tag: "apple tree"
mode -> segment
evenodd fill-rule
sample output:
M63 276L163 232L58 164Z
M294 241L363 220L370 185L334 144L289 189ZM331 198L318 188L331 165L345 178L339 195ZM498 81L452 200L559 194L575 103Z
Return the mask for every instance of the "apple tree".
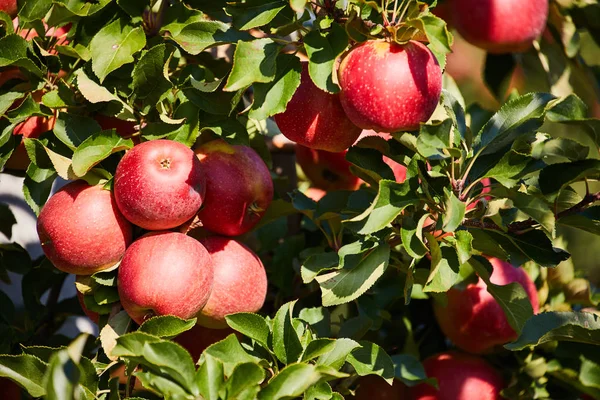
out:
M37 218L37 230L44 255L36 259L10 238L19 225L8 205L0 204L0 231L8 240L0 244L0 280L21 283L21 300L0 292L0 397L64 399L384 399L600 399L600 327L596 271L579 267L585 258L597 259L593 241L600 233L600 37L598 0L234 0L0 0L0 171L23 178L22 195ZM61 330L69 316L85 316L98 325L97 333L66 337ZM66 285L74 274L76 291Z

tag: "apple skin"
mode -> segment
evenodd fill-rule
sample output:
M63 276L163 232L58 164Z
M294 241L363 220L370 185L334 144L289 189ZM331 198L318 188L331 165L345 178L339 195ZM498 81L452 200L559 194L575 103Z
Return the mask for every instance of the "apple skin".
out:
M370 129L380 132L410 131L418 129L421 122L426 122L431 116L438 104L442 87L442 71L432 52L422 43L410 40L405 46L381 40L372 40L354 47L341 62L338 74L341 91L340 99L346 114L354 124L363 129Z
M505 53L522 52L526 50L532 45L533 41L541 35L545 27L548 16L548 0L451 0L450 4L453 17L453 25L461 35L470 43L492 53Z
M2 400L18 400L22 399L22 395L20 386L11 380L7 378L2 377L0 380L0 394L2 394Z
M191 329L182 333L173 340L187 350L191 355L194 361L198 360L205 349L213 344L223 340L231 334L235 334L241 339L241 334L228 327L224 329L212 329L197 325Z
M358 379L358 387L353 398L355 400L403 400L407 399L406 394L406 387L401 382L394 380L393 385L389 385L383 378L375 375L368 375Z
M102 114L97 114L93 117L100 126L101 126L102 130L108 130L115 129L117 133L121 136L125 138L129 138L134 134L138 133L138 129L135 127L139 124L134 121L128 121L117 118L118 117L109 116Z
M396 182L401 183L402 183L406 180L407 168L401 164L385 156L383 156L383 160L392 170L393 171Z
M212 289L214 272L211 256L201 243L181 233L166 231L162 232L152 232L135 241L127 250L119 267L118 276L118 288L121 305L136 323L140 324L150 317L160 315L172 315L185 319L194 318L207 302Z
M100 186L90 186L84 181L79 180L68 184L62 188L51 197L44 206L39 215L37 223L37 230L42 248L46 256L56 268L64 272L82 275L89 275L108 268L120 261L132 239L132 226L120 213L110 191L104 189Z
M200 164L193 151L181 143L168 140L154 140L139 144L127 152L118 165L114 181L115 198L120 210L127 219L134 224L148 230L160 230L174 228L193 218L202 205L205 194L205 177Z
M477 284L469 283L463 291L453 287L447 293L448 304L446 308L434 302L434 311L442 332L459 348L467 352L475 354L483 354L492 352L496 346L500 346L516 339L517 335L510 325L501 307L488 291L484 282L479 278ZM531 302L534 313L539 313L539 303L535 286L523 268L515 268L509 263L490 256L489 260L493 267L491 282L500 285L506 285L513 282L519 283L525 290Z
M215 233L228 236L238 236L251 230L260 220L272 201L274 189L273 184L268 167L256 152L251 147L240 145L231 145L220 139L205 143L195 150L205 174L207 187L205 200L202 208L198 214L203 227Z
M432 377L438 379L439 390L425 383L420 384L409 389L411 400L500 400L500 392L505 385L501 374L482 358L458 352L450 351L427 358L422 364L428 377Z
M255 313L263 307L267 292L267 276L263 265L259 257L245 245L235 240L226 237L213 236L200 240L213 259L214 281L211 294L206 304L198 316L198 324L208 328L219 329L228 327L224 316L234 313L243 312Z
M25 138L38 138L41 134L53 129L56 121L56 117L33 116L17 125L13 131L13 135L21 135ZM21 142L13 152L5 165L6 169L25 171L28 167L30 163L28 155L23 142Z
M99 314L90 310L85 306L84 299L84 295L80 292L77 289L76 294L77 298L82 310L87 317L93 322L97 324L98 324L99 320Z
M308 72L308 63L303 63L300 85L288 104L285 112L274 116L275 122L285 137L299 144L310 148L332 152L340 152L346 150L354 143L361 133L361 129L355 126L347 117L340 103L340 94L330 94L319 89L312 81Z
M307 178L312 182L315 187L328 191L337 190L356 190L360 187L362 180L354 175L350 170L351 163L346 160L347 149L341 152L334 153L322 150L315 150L298 144L295 149L296 153L296 159Z
M13 19L17 16L18 8L17 0L0 0L0 11L3 11L9 15L11 19Z
M309 187L304 193L305 195L311 199L316 202L320 201L327 193L323 190L315 187Z

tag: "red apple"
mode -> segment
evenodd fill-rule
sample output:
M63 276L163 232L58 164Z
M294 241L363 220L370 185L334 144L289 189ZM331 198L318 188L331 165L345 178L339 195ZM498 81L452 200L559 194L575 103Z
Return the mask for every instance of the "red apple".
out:
M100 186L91 186L83 181L75 181L65 186L51 197L40 212L37 223L37 230L43 251L56 268L64 272L82 275L90 275L94 273L111 267L120 261L132 239L132 227L126 219L120 214L110 190L105 190Z
M335 190L356 190L360 187L362 180L354 175L350 170L351 163L346 160L347 149L341 152L334 153L322 150L315 150L298 144L295 149L296 153L296 159L307 178L313 183L315 187L328 191Z
M423 44L414 40L402 45L381 40L372 40L354 47L342 61L338 73L341 90L341 103L347 115L354 124L364 129L370 129L380 132L392 132L418 129L421 122L427 122L438 104L442 87L442 71L433 53Z
M312 81L308 72L308 63L304 63L301 78L301 83L287 106L286 111L274 117L278 127L287 138L299 144L310 148L335 152L344 151L354 143L361 133L361 129L352 124L346 115L340 103L339 94L330 94L319 89Z
M201 243L181 233L175 232L152 232L135 241L127 250L119 267L118 276L118 287L121 304L132 319L139 324L148 318L158 315L172 315L185 319L193 318L204 306L208 300L213 283L213 265L210 255Z
M399 381L395 380L392 385L388 384L383 378L373 375L368 375L360 378L359 377L357 389L355 393L354 400L403 400L407 399L406 394L406 387Z
M56 119L55 117L32 116L23 122L19 123L15 128L12 135L21 135L25 138L38 138L41 134L53 129ZM28 155L23 142L21 142L17 148L13 152L11 156L7 161L4 168L15 170L21 170L25 171L28 167L30 163Z
M80 292L77 289L76 294L77 298L82 310L87 317L93 322L97 324L98 324L99 320L99 314L96 312L89 310L85 305L84 299L84 295Z
M233 333L239 336L241 336L231 328L221 329L212 329L197 325L178 336L173 340L185 348L191 355L194 361L197 361L206 348L213 344L225 339L228 336Z
M4 400L18 400L22 399L21 387L11 380L7 378L2 377L0 380L0 393L2 396L1 398Z
M447 292L448 303L446 307L434 302L434 309L437 320L444 334L458 347L465 351L476 354L490 353L496 347L517 339L517 335L510 325L501 307L488 291L483 280L479 279L477 283L468 284L464 290L453 288ZM513 267L510 263L494 258L488 258L493 267L491 278L492 283L499 285L506 285L513 282L518 282L525 290L530 300L534 313L539 312L539 305L536 288L524 269Z
M18 8L17 0L0 0L0 11L3 11L8 14L11 18L15 18L17 16Z
M505 53L522 52L526 50L532 45L533 41L541 35L545 27L548 14L548 0L450 0L454 26L465 39L476 46L493 53Z
M315 187L311 187L306 190L304 194L311 199L316 202L317 202L321 199L327 194L324 190Z
M240 242L224 237L213 236L205 238L201 242L212 256L214 271L214 281L212 291L208 301L198 316L198 324L210 328L224 328L228 326L225 320L226 315L241 312L257 312L262 308L267 294L267 276L263 265L259 257L251 250Z
M97 114L93 117L100 126L101 126L102 130L108 130L115 129L118 134L123 137L128 138L134 134L138 133L137 127L138 123L135 121L128 121L117 118L118 117L109 116L102 114Z
M178 226L190 219L196 214L203 202L205 190L205 178L200 163L191 150L181 143L168 140L155 140L142 143L127 152L118 165L114 180L115 199L123 215L131 222L145 229L152 230L170 229Z
M396 182L401 183L402 183L406 180L407 168L403 165L385 156L383 156L383 160L392 170L393 171Z
M213 140L196 149L196 153L206 176L207 184L206 196L203 206L198 215L203 226L213 232L229 236L238 236L251 230L260 220L271 203L273 196L273 185L269 170L264 162L256 152L249 147L241 145L231 145L222 140Z
M500 400L500 391L505 387L502 375L482 358L457 352L446 352L428 358L423 363L427 377L437 378L439 389L424 383L410 388L411 399L416 400Z
M433 14L442 19L446 21L449 30L452 23L452 11L451 9L448 1L437 3L436 7L431 10Z

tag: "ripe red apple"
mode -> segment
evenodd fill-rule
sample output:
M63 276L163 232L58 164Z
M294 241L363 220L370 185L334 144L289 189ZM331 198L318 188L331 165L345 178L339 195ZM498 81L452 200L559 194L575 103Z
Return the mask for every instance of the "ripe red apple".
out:
M401 382L394 380L393 385L389 385L383 378L373 375L368 375L360 378L359 377L357 389L355 393L354 400L403 400L407 399L406 394L406 387Z
M82 310L87 317L93 322L97 324L98 324L99 320L99 314L96 312L89 310L85 305L84 299L84 295L80 292L77 289L76 294L77 298Z
M407 168L403 165L385 156L383 156L383 160L392 170L393 171L396 182L401 183L402 183L406 180Z
M273 196L273 185L269 170L264 162L256 152L249 147L241 145L231 145L222 140L213 140L196 149L196 153L206 176L206 196L203 206L198 215L204 228L216 233L229 236L238 236L251 230L260 220L271 203Z
M517 334L510 325L501 307L488 291L483 280L479 279L477 283L468 284L464 290L453 288L447 292L448 303L446 307L434 302L434 309L437 320L444 334L458 347L465 351L476 354L490 353L496 346L503 345L517 338ZM496 258L488 258L493 267L491 282L500 285L505 285L517 281L525 290L530 300L534 313L539 312L539 304L535 285L523 269L514 267L509 263Z
M411 395L410 399L417 400L500 400L500 392L504 387L504 381L500 373L490 365L482 358L457 352L446 352L428 358L423 363L427 376L438 379L439 390L425 383L420 384L409 389Z
M8 14L11 18L15 18L17 16L18 8L17 0L0 0L0 11L3 11Z
M20 386L11 380L7 378L2 377L0 380L0 394L2 394L2 400L20 400L22 397L21 390Z
M100 186L90 186L84 181L75 181L65 186L51 197L40 212L37 223L37 230L43 251L56 268L64 272L82 275L90 275L98 271L106 269L120 261L132 239L132 227L119 211L114 200L113 196L109 190L105 190Z
M404 45L380 40L372 40L354 47L341 62L338 73L341 90L341 102L346 114L354 124L364 129L370 129L380 132L410 131L418 129L420 123L428 120L438 104L442 87L442 74L439 64L431 51L423 43L411 41Z
M241 336L229 327L225 329L212 329L197 325L191 329L182 333L174 339L174 341L184 347L191 355L194 361L197 361L207 347L224 339L234 332L239 337Z
M204 306L208 300L213 283L213 265L210 255L201 243L181 233L175 232L152 232L135 241L127 250L119 267L118 278L118 287L121 304L132 319L139 324L148 318L158 315L172 315L185 319L193 318Z
M37 116L33 116L18 124L13 131L13 135L21 135L25 138L38 138L41 134L53 129L56 119L54 116L49 117ZM28 155L23 142L21 142L17 148L13 152L11 156L7 161L4 168L15 170L26 170L30 163Z
M206 238L201 241L212 257L214 269L214 281L212 291L208 301L198 316L198 324L210 328L227 328L225 316L231 314L239 312L257 312L262 308L267 294L267 276L262 262L254 252L240 242L224 237L213 236Z
M115 129L118 134L123 137L128 138L134 134L138 133L137 127L138 123L134 121L128 121L117 118L118 117L109 116L102 114L97 114L93 117L96 121L101 126L102 130L108 130Z
M474 45L493 53L503 53L522 52L526 50L532 45L533 41L541 35L545 27L548 14L548 0L450 0L453 18L452 22L457 31L468 41Z
M311 187L306 190L304 194L311 199L316 202L317 202L323 198L327 193L323 190L315 187Z
M319 89L312 81L308 72L308 63L303 63L303 68L301 76L301 83L287 106L286 111L274 117L278 127L287 138L299 144L310 148L335 152L340 152L346 150L354 143L361 133L361 129L352 124L346 115L340 103L340 94L330 94Z
M296 159L307 178L313 183L315 187L328 191L335 190L356 190L360 187L362 180L354 175L350 170L351 163L346 160L347 149L341 152L334 153L322 150L315 150L298 144L295 149L296 153Z
M115 199L123 215L131 222L145 229L152 230L170 229L180 225L192 218L196 214L203 202L205 190L205 178L200 163L191 150L181 143L168 140L155 140L142 143L127 152L118 165L114 180Z

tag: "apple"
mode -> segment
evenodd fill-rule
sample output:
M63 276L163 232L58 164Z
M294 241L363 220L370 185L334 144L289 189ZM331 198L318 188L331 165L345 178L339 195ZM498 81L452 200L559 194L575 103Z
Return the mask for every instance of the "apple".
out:
M22 398L22 394L20 386L13 381L4 377L0 377L0 392L3 400L19 400Z
M120 210L127 219L134 224L148 230L161 230L177 227L193 217L198 211L203 202L205 191L205 177L200 164L193 151L181 143L169 140L154 140L139 144L127 152L120 162L115 173L114 184L115 199Z
M210 255L200 242L181 233L164 231L146 234L132 244L127 250L118 270L118 288L121 305L136 323L140 324L150 317L160 315L172 315L185 319L194 318L208 301L213 283L213 263Z
M428 377L437 378L439 390L429 384L423 383L409 389L412 400L496 400L500 399L500 392L505 386L503 378L499 372L483 359L479 357L458 352L450 351L427 358L422 364Z
M114 200L112 193L101 186L90 186L85 181L79 180L68 184L52 195L40 212L37 223L37 231L44 253L56 268L64 272L82 275L90 275L94 273L111 267L120 261L132 239L132 226L119 211Z
M315 187L328 191L335 190L356 190L360 187L362 180L354 175L350 170L351 163L346 160L347 149L341 152L334 153L322 150L318 150L299 145L296 145L296 159L307 178L313 183Z
M358 379L358 386L355 393L354 400L403 400L407 399L406 394L406 387L400 382L395 379L392 386L382 378L375 375L368 375Z
M204 228L215 233L228 236L238 236L251 230L260 220L271 203L273 196L273 184L268 167L256 152L248 146L238 145L231 145L221 139L208 142L196 149L197 156L206 176L206 197L198 216Z
M402 183L406 180L407 168L403 165L385 156L383 156L383 160L392 170L393 171L396 182L401 183Z
M346 115L340 103L340 94L331 94L323 91L316 86L311 79L308 72L308 63L303 63L300 85L287 105L285 112L275 115L274 119L281 132L289 139L301 145L318 150L324 150L332 152L340 152L346 150L354 143L361 133L361 129L352 124Z
M309 187L304 193L305 195L311 199L316 202L320 201L327 193L323 190L315 187Z
M245 245L233 239L216 236L206 237L201 242L212 256L214 272L214 281L212 291L207 303L198 316L198 324L210 328L224 328L228 326L225 319L226 315L241 312L248 312L253 313L259 311L263 306L267 292L267 276L263 265L259 257Z
M129 138L138 132L137 125L139 124L135 121L129 121L123 120L113 116L109 116L102 114L97 114L93 117L100 126L101 126L102 130L108 130L115 129L117 133L121 136L125 138Z
M479 278L477 282L468 284L464 290L453 288L447 292L447 307L434 302L434 311L438 322L444 334L459 348L470 353L481 354L492 352L496 346L500 346L516 339L517 335L510 325L502 309L498 303L487 290L486 284ZM535 285L523 269L514 267L509 263L496 258L488 258L493 267L491 282L498 285L506 285L513 282L519 283L525 290L531 303L534 313L539 312L539 303Z
M17 16L18 8L17 0L0 0L0 11L3 11L9 15L11 19L15 18Z
M467 41L476 46L493 53L510 53L526 51L542 33L545 27L548 16L548 0L451 0L450 4L453 17L452 21L455 28Z
M413 40L403 45L380 40L371 40L357 46L350 50L341 62L338 74L341 91L340 99L346 114L354 124L363 129L370 129L380 132L412 131L419 128L420 123L428 120L437 106L442 88L442 71L433 53L422 43Z
M213 344L225 339L228 336L234 332L239 338L240 334L228 327L224 329L212 329L197 325L191 329L182 333L173 340L186 349L191 355L194 361L197 361L206 348Z
M37 138L42 134L53 129L56 119L54 116L49 117L41 116L32 116L17 125L13 131L13 135L21 135L25 138ZM5 165L6 169L26 171L30 163L28 155L23 142L21 142L13 152Z
M82 310L87 317L93 322L97 324L98 324L99 320L99 314L96 312L89 310L85 305L84 299L84 295L80 292L77 289L76 294L77 298Z

